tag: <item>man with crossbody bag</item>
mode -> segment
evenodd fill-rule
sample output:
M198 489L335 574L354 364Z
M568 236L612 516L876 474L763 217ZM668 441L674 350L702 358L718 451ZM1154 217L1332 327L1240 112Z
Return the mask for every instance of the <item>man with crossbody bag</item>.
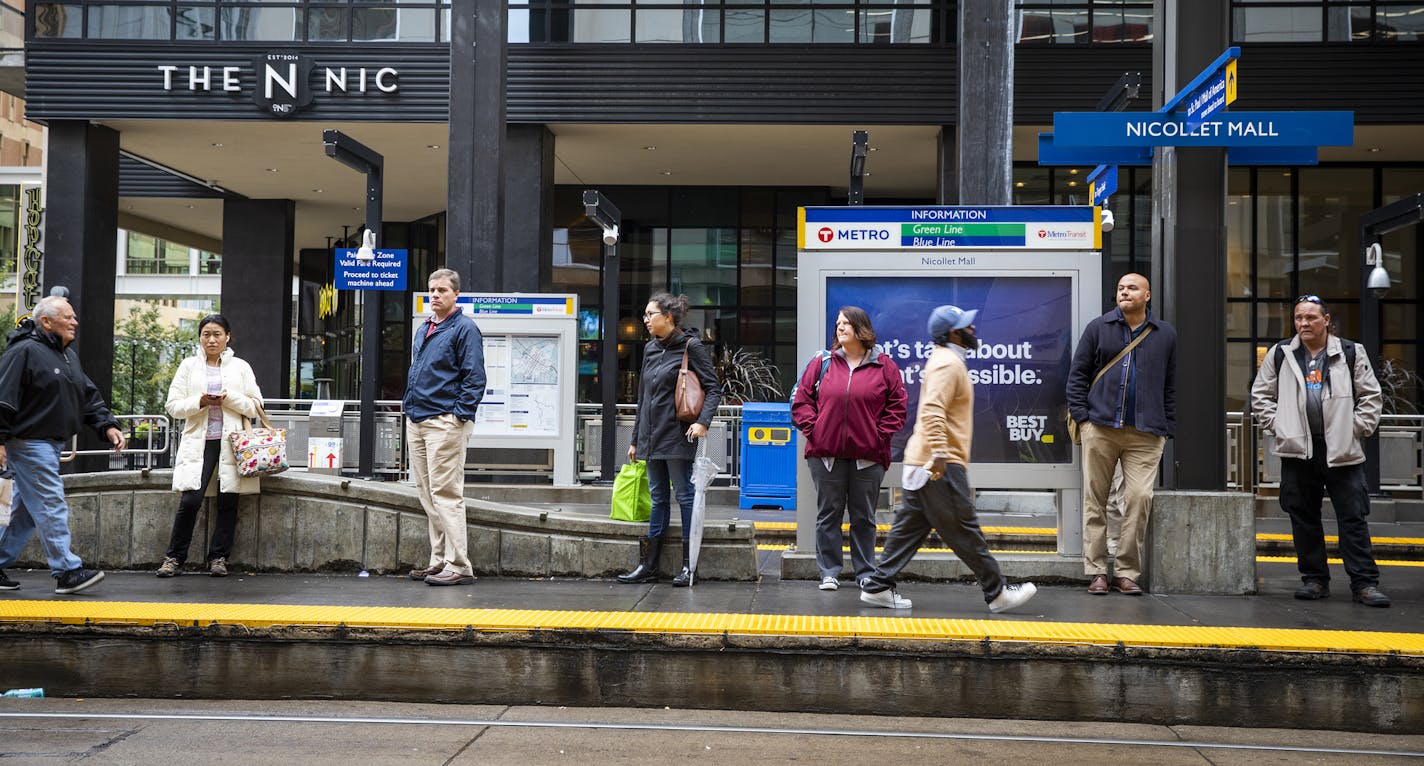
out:
M1084 564L1091 595L1106 595L1111 589L1129 595L1141 595L1142 552L1158 469L1166 439L1175 433L1175 329L1149 312L1150 287L1147 279L1139 274L1127 274L1117 283L1117 308L1089 322L1076 349L1068 377L1067 396L1069 415L1081 436L1084 481ZM1121 460L1124 479L1124 513L1111 581L1108 576L1105 504L1116 465Z

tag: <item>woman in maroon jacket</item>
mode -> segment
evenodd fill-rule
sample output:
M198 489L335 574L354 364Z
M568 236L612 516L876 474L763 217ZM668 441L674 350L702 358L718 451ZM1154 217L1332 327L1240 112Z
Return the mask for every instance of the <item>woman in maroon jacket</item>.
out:
M888 355L875 352L876 336L865 310L850 305L840 308L835 325L835 340L829 352L823 352L809 363L797 386L792 408L793 422L806 438L806 459L818 492L816 551L821 590L836 590L843 565L842 521L849 511L852 562L857 583L874 572L875 512L883 477L889 466L891 440L907 420L907 395L899 369Z

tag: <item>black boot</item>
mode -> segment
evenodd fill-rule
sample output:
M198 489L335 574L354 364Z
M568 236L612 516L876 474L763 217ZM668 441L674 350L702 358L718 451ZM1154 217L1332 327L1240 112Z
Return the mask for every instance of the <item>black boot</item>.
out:
M657 567L663 541L663 537L659 536L654 538L640 538L639 543L641 556L639 565L630 572L617 576L616 580L621 583L628 584L634 584L651 582L657 580Z
M695 572L690 569L689 542L685 539L682 540L682 567L680 572L672 581L673 587L688 587L694 584L695 576Z

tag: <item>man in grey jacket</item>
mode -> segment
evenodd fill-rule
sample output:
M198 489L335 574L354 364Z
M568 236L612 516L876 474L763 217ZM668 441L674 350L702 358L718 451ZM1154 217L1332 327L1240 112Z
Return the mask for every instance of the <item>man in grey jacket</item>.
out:
M1323 301L1315 294L1298 297L1293 314L1296 336L1268 351L1251 388L1252 410L1261 425L1273 433L1272 451L1281 458L1280 506L1290 518L1302 585L1295 593L1296 599L1311 600L1328 597L1330 580L1322 521L1322 493L1328 492L1337 517L1339 547L1355 601L1371 607L1390 607L1390 599L1378 590L1379 572L1373 557L1367 521L1369 503L1363 466L1365 457L1360 440L1374 432L1381 418L1382 392L1367 355L1353 343L1330 334L1330 316Z

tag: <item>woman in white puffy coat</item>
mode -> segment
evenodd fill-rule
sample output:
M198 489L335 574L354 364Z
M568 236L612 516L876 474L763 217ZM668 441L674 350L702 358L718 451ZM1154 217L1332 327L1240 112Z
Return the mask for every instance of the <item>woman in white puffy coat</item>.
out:
M256 494L261 486L258 478L240 478L234 453L228 443L229 433L242 430L247 418L256 417L263 400L249 364L235 356L228 346L231 337L229 323L221 314L212 314L199 321L200 353L183 360L168 391L166 410L173 419L185 421L173 476L173 488L180 496L169 545L157 577L171 577L180 573L187 558L197 516L204 497L216 494L214 532L206 555L210 575L220 577L227 575L227 560L234 537L239 494ZM216 487L211 480L217 474Z

